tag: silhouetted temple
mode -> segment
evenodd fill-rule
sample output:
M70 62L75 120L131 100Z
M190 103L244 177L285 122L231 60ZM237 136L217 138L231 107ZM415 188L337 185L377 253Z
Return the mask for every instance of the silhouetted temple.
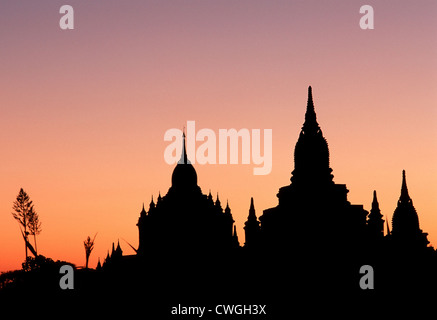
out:
M123 256L119 244L105 260L101 270L120 270L143 273L143 281L148 283L155 277L170 279L167 283L174 284L174 280L190 279L189 286L229 293L229 289L237 280L245 295L275 292L278 283L309 291L335 287L340 290L359 290L360 266L371 265L379 275L376 287L386 290L396 288L420 286L424 283L437 283L435 275L436 257L434 249L428 246L427 234L420 229L418 216L408 192L405 175L403 171L400 197L393 215L391 231L380 210L376 192L374 190L370 213L360 205L350 203L347 198L348 190L345 184L334 183L328 144L324 137L316 116L311 87L309 87L305 119L294 149L294 169L291 173L290 184L279 188L277 206L267 209L257 218L253 197L251 198L247 220L244 225L245 237L244 247L240 247L233 218L228 203L223 211L218 194L214 202L211 193L204 195L197 183L197 173L187 157L184 133L181 157L172 174L172 184L165 196L158 195L156 203L152 200L147 211L143 206L138 220L139 244L136 255ZM399 263L408 267L412 277L406 277L398 267ZM384 221L388 227L384 236ZM204 285L204 279L208 279L208 285ZM402 283L398 283L399 276L403 279Z
M429 242L427 239L427 233L423 233L419 226L419 221L418 216L408 192L406 181L406 175L404 169L402 179L402 184L400 197L392 219L392 228L391 237L394 245L401 250L420 250L426 248Z
M304 123L294 150L294 168L291 179L291 184L280 188L277 195L279 202L276 207L265 210L260 219L261 236L264 244L272 249L277 249L278 245L284 248L291 247L306 251L311 248L317 248L322 242L325 251L337 250L345 245L354 247L362 241L365 231L367 214L362 205L351 205L347 199L348 191L345 184L336 184L333 180L332 170L330 166L328 144L322 133L317 120L312 97L311 86L308 90L308 100Z
M254 198L248 199L248 215L244 224L245 242L240 245L229 203L223 210L218 194L214 202L211 192L204 194L198 184L196 170L188 159L183 135L181 157L173 171L168 192L154 201L153 196L147 211L143 203L138 220L139 244L133 255L124 255L119 241L113 243L102 264L99 260L96 270L75 268L74 277L74 290L59 290L61 261L54 262L40 255L34 271L18 270L20 277L15 282L4 277L3 285L12 289L0 291L0 298L16 293L21 308L31 300L59 301L61 306L68 300L74 308L98 304L111 315L119 307L133 310L133 314L152 319L177 319L169 311L176 306L204 306L206 319L247 319L247 317L215 316L212 311L217 304L247 306L261 303L268 310L265 318L250 315L249 319L285 319L304 314L311 318L314 311L326 314L325 305L334 310L336 316L340 309L356 307L360 315L368 308L370 317L380 313L382 306L391 305L390 312L403 310L404 306L434 291L437 286L437 255L420 227L419 218L408 190L405 169L402 174L399 200L392 216L391 231L389 222L381 211L375 190L369 213L362 206L348 202L346 185L334 182L328 145L317 119L311 88L309 86L305 118L294 149L294 165L289 184L280 188L277 194L278 203L275 207L265 209L258 218ZM24 292L28 295L23 303Z
M138 222L139 240L138 255L145 256L155 253L157 249L172 255L203 252L214 253L238 246L234 238L233 218L228 203L224 211L218 196L214 202L210 192L208 196L203 193L197 183L197 175L193 166L187 158L184 134L182 153L181 157L172 174L172 184L165 196L158 195L156 206L152 198L148 212L142 209Z
M373 240L373 242L380 242L384 235L383 229L384 227L384 220L382 219L383 215L382 215L379 207L379 203L377 199L377 195L376 190L374 190L373 195L373 199L371 207L371 210L368 216L368 222L367 220L368 228L368 234L369 238Z

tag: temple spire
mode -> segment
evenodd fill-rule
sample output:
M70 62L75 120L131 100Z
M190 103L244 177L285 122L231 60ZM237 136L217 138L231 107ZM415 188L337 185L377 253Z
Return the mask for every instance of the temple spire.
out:
M404 169L402 175L403 175L401 193L397 206L393 214L392 221L392 231L393 239L396 239L397 243L401 245L407 244L413 246L426 247L429 242L427 239L427 233L423 233L420 228L418 215L415 208L414 208L412 200L409 195L406 183L406 175Z
M217 197L215 203L215 205L221 212L222 210L221 202L219 198L219 194L217 191Z
M228 201L227 202L226 207L224 211L225 214L229 216L231 216L231 210L229 206Z
M153 195L152 195L150 204L149 206L148 215L154 214L155 208L156 206L153 199Z
M254 248L258 246L260 238L260 223L257 218L256 215L254 205L253 197L251 197L251 201L250 205L249 214L246 222L244 227L245 233L245 247L248 248Z
M377 211L381 210L379 208L379 203L378 203L376 190L374 190L373 194L372 209L373 210L377 210Z
M308 94L307 107L305 115L305 121L303 126L302 129L306 134L311 133L317 133L320 128L317 122L317 119L314 106L312 94L312 89L310 85L308 88Z
M377 198L376 190L374 190L373 194L373 198L372 205L369 216L368 217L368 223L369 233L373 238L374 241L383 237L384 221L382 218L383 217L380 210L379 205Z
M254 201L252 196L251 199L250 207L249 211L248 220L255 220L257 219L254 206Z
M142 211L141 209L140 216L145 216L147 214L145 210L144 203L143 201Z
M307 113L310 110L312 110L314 114L314 107L312 93L312 88L310 85L308 88L308 92L307 109Z
M181 156L180 161L179 159L178 164L189 164L192 163L188 160L186 150L186 138L185 131L183 131L183 140Z
M186 144L185 140L186 136L184 131L182 137L182 150L180 159L177 164L173 171L172 178L172 190L175 188L179 190L183 190L183 192L187 192L191 190L199 190L197 183L197 174L193 166L187 157Z
M402 181L401 194L399 200L401 202L407 202L411 201L411 199L408 192L406 181L406 174L405 170L403 170L402 175Z
M314 106L311 85L308 89L308 99L304 122L294 151L294 169L292 173L291 183L306 184L312 183L317 180L321 183L332 184L333 180L332 170L329 166L329 150L327 142L317 121Z
M119 238L118 241L118 243L116 249L116 254L120 256L122 256L122 250L119 242Z

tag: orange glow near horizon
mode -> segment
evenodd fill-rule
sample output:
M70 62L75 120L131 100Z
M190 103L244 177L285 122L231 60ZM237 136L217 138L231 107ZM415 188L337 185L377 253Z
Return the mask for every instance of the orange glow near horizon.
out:
M135 253L124 240L137 247L138 231L136 224L144 201L147 210L151 196L165 195L170 186L173 167L165 163L163 155L169 142L164 141L164 132L171 128L181 128L190 120L196 121L196 129L211 128L217 135L219 129L273 129L273 168L268 176L253 176L253 165L195 165L202 193L219 194L223 207L228 199L237 228L240 244L244 244L244 225L253 195L258 218L263 210L277 205L276 194L279 188L290 183L294 148L304 119L308 85L312 86L317 118L330 149L330 159L335 183L347 184L349 201L370 210L373 190L377 191L381 212L390 222L400 194L402 170L406 170L408 190L419 216L420 226L432 244L437 247L437 93L435 86L437 79L436 2L425 2L420 6L402 1L395 5L375 4L375 30L360 30L359 23L361 2L341 0L341 6L328 3L251 1L219 2L146 2L137 0L124 4L100 4L71 1L76 17L75 30L63 31L58 28L59 6L48 1L28 4L0 4L0 38L3 42L0 63L0 146L2 153L0 160L0 272L19 268L24 259L24 245L17 222L11 217L12 205L21 187L27 191L42 221L42 232L37 239L39 253L56 260L65 260L80 266L85 264L84 240L98 232L89 265L94 268L118 240L125 254ZM303 227L311 229L311 216Z

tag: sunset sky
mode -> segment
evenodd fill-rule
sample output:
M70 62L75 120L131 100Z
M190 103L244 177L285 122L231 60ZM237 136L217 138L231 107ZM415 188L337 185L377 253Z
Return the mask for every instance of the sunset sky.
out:
M349 201L370 210L373 190L377 190L381 211L390 222L400 194L402 170L406 170L408 188L419 217L420 225L433 246L437 246L437 1L319 1L225 0L169 1L165 0L97 1L22 1L4 0L0 7L0 272L19 268L24 260L24 245L17 222L11 217L12 205L21 187L29 193L42 222L42 232L37 239L39 253L56 260L66 260L82 267L85 263L84 240L98 232L89 265L93 268L119 238L124 254L135 253L122 239L138 246L137 221L144 201L147 210L152 196L164 195L170 186L173 167L164 161L164 150L169 144L163 137L167 129L181 129L191 120L196 121L196 129L209 128L218 133L219 129L273 129L273 164L271 174L263 176L253 176L254 165L195 165L203 193L218 193L223 205L228 199L237 227L240 244L245 244L243 227L253 195L257 216L277 203L276 194L279 188L290 183L294 147L304 120L308 85L312 86L317 119L329 144L334 182L348 185ZM366 4L374 6L375 30L360 30L360 7ZM64 3L74 7L74 30L61 30L59 9Z

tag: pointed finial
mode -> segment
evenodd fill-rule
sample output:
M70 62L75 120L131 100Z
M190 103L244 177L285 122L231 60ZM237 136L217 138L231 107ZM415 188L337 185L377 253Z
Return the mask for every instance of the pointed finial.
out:
M403 201L407 202L411 200L410 195L409 197L406 181L406 174L405 170L403 170L402 175L402 181L401 194L399 200L400 201L405 202Z
M308 94L307 107L305 115L305 121L302 129L307 133L314 133L318 131L319 129L319 125L318 125L314 106L312 94L312 88L310 85L308 88Z
M251 202L249 211L248 220L252 220L255 219L255 220L257 219L254 206L254 201L252 196L251 198Z
M118 243L116 249L116 253L119 253L117 254L122 255L122 250L119 242L119 238L118 240Z
M183 139L182 148L181 157L179 161L178 160L178 164L190 164L191 162L187 159L186 146L186 142L185 127L182 135Z
M310 105L314 106L313 105L312 91L312 87L310 85L308 88L308 100L307 104Z
M378 203L376 190L374 190L373 194L372 209L377 208L379 208L379 203Z
M149 215L150 213L150 212L154 210L155 206L155 204L153 198L153 194L151 197L151 201L149 207Z
M221 203L219 199L219 195L217 191L217 196L215 204L218 208L219 206L221 210Z
M231 210L229 206L228 199L226 205L224 212L226 212L224 213L230 215L231 214Z

